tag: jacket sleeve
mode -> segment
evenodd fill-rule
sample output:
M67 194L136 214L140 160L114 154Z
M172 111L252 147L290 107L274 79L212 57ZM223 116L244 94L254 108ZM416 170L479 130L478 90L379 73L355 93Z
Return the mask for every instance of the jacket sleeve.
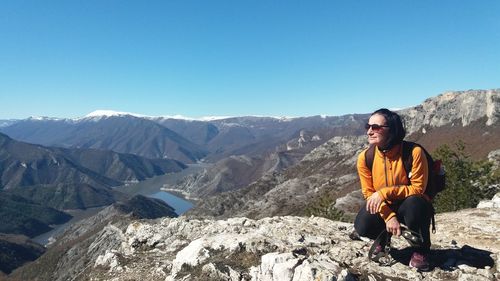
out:
M359 154L357 164L357 169L360 180L361 187L363 196L364 196L365 200L372 195L375 191L374 186L373 188L372 174L371 170L366 166L365 157L365 155L366 149Z
M390 187L385 187L379 190L383 198L389 203L391 203L398 200L402 200L412 195L424 194L425 190L429 176L428 166L427 163L427 159L424 152L421 148L417 146L413 149L412 154L413 158L412 169L409 175L410 177L410 185L401 185Z
M375 188L373 187L372 174L371 170L366 166L365 155L365 150L358 155L357 168L360 181L363 195L366 201L372 194L376 192ZM382 203L379 209L379 213L382 218L387 222L388 220L396 215L389 207L386 202L382 202Z

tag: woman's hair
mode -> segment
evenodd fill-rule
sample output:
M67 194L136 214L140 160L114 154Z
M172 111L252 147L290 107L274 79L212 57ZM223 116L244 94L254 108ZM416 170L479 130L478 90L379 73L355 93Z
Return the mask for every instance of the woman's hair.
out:
M386 145L383 149L389 149L398 144L402 142L406 135L405 129L403 125L401 117L396 113L385 108L377 110L370 115L372 116L377 114L384 116L386 121L386 125L389 126L389 136L388 141Z

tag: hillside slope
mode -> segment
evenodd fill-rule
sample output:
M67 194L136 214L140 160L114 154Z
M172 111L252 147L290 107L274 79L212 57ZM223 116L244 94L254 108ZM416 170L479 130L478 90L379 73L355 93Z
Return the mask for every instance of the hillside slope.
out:
M19 121L0 129L4 133L17 140L49 146L54 146L70 148L88 148L104 150L110 150L121 153L133 154L149 158L166 158L178 160L184 163L194 163L206 155L204 149L169 129L147 119L126 115L127 116L94 117L75 120L65 119L60 120L46 119L28 119Z

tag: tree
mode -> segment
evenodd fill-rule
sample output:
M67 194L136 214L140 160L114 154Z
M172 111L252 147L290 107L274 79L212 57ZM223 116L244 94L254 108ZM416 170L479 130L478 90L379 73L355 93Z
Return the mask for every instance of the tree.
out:
M314 216L323 217L332 220L337 221L341 221L345 222L347 221L351 221L351 219L345 215L343 211L335 208L334 206L335 200L331 196L325 195L327 196L322 196L317 200L310 204L305 209L305 214L308 216Z
M438 194L434 200L434 206L437 212L444 212L455 211L460 209L476 207L480 200L485 199L491 199L494 194L499 191L500 173L492 167L494 165L486 160L476 161L471 160L470 156L465 151L465 143L462 141L458 141L453 148L446 144L439 147L433 154L433 159L441 159L446 171L446 186L445 190Z

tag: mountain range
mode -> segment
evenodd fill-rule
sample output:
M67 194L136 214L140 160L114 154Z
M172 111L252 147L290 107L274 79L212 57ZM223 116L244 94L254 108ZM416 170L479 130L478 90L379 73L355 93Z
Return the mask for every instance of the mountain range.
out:
M0 188L4 189L41 184L74 183L86 183L98 187L108 187L120 185L128 181L136 181L158 175L182 170L186 166L178 161L166 159L159 159L151 160L128 154L122 154L110 151L87 149L70 149L54 148L31 144L14 140L4 134L0 134L0 153L1 175Z
M130 182L135 182L156 176L180 171L186 167L182 162L169 159L148 159L134 155L91 149L71 149L47 147L18 141L12 139L6 135L0 133L0 201L0 211L2 220L0 233L22 234L32 237L52 229L51 225L63 223L72 217L60 211L71 209L84 209L109 205L117 201L126 199L128 196L112 188Z
M305 129L315 132L321 132L322 139L326 140L333 135L357 133L362 132L362 124L366 115L349 115L337 117L323 117L319 116L285 119L266 117L239 117L209 121L183 120L158 117L140 117L124 114L126 115L94 116L76 119L31 118L23 120L10 120L0 127L0 131L19 141L50 146L73 148L92 148L133 154L149 158L167 158L174 159L187 163L193 163L202 160L212 162L233 155L259 155L266 150L274 151L279 146L294 138L299 137L300 131Z
M126 119L118 116L104 117L92 117L75 120L67 119L33 119L21 120L1 129L3 132L16 140L49 146L76 148L88 148L113 151L123 153L133 154L149 158L161 158L175 159L187 163L196 162L207 154L202 148L169 129L150 120L129 115Z
M307 207L317 204L321 198L328 197L337 201L336 207L348 213L356 212L362 201L355 165L357 156L361 150L367 147L366 135L358 133L354 134L335 136L315 148L298 162L287 169L267 174L245 187L205 198L187 215L198 216L212 216L224 218L239 216L254 218L260 218L275 215L304 215ZM448 92L427 100L423 104L399 111L407 126L407 139L419 142L431 151L443 144L452 144L461 139L466 143L467 151L474 159L487 159L488 155L500 150L500 90Z
M314 198L339 190L335 197L344 196L347 190L355 191L357 178L352 169L352 159L365 144L363 126L369 114L354 114L342 116L318 116L294 118L254 117L234 117L204 121L154 117L136 116L125 113L92 114L84 118L71 119L32 118L24 120L12 120L2 122L1 131L16 139L32 143L70 148L65 151L66 158L80 163L86 168L106 176L98 179L90 177L84 180L94 186L103 186L99 181L108 180L107 185L117 185L112 180L127 181L140 180L152 175L132 175L120 166L112 165L114 170L102 171L110 160L96 154L98 150L78 152L80 147L91 147L157 158L169 156L185 163L201 162L212 163L200 172L188 176L174 184L165 185L166 190L178 190L192 198L203 197L207 199L200 203L199 213L210 214L215 208L204 208L203 204L213 205L212 200L219 201L223 199L205 197L218 195L238 198L223 204L230 206L239 200L245 200L247 205L254 201L240 194L230 195L234 191L244 188L248 189L257 188L256 197L261 195L270 180L269 190L284 184L283 189L294 194L292 186L300 186L303 190L297 194L308 193ZM427 100L419 105L401 110L410 140L418 141L431 151L441 144L461 139L465 141L469 153L478 159L485 158L492 151L498 149L499 89L447 92ZM350 144L346 151L334 151L340 148L339 143ZM324 179L339 179L346 181L340 188L336 182ZM331 151L326 157L316 155L321 150ZM127 159L125 163L139 163L138 159ZM270 201L273 208L279 208L274 199ZM340 156L345 157L345 165L340 161ZM83 165L87 158L92 164ZM71 176L73 172L65 172L65 176ZM346 175L343 170L350 171ZM330 188L333 184L338 188Z
M357 154L367 146L364 125L370 114L353 114L341 116L318 116L294 118L236 117L204 121L114 114L93 116L77 119L64 119L36 118L0 121L0 152L1 192L15 199L56 211L114 204L115 208L131 197L120 192L120 185L182 170L188 165L203 163L203 168L176 181L165 185L164 189L197 199L197 205L185 215L190 219L243 217L255 219L289 215L305 216L307 210L324 198L332 198L335 207L348 215L356 212L362 201L355 166ZM500 154L500 89L449 92L427 99L420 105L400 110L408 132L407 139L419 142L431 152L440 145L462 140L466 143L467 152L475 159L493 159ZM95 260L99 255L106 256L106 250L114 248L115 244L105 247L108 235L120 235L135 222L127 219L123 224L119 223L120 231L100 224L98 228L89 227L105 215L99 214L58 237L56 241L64 241L66 250L83 241L74 251L96 251L90 256ZM113 214L115 224L122 217L134 212L130 207ZM39 258L44 265L57 266L49 261L52 254L48 253ZM63 260L71 261L71 257L64 255L56 244L54 249ZM149 207L151 213L166 207L151 203ZM18 277L29 271L40 272L34 264ZM94 237L95 233L104 233L100 238Z
M47 179L43 180L44 168L54 163L79 163L62 172L51 172L50 177L59 178L65 183L75 178L94 187L112 186L129 181L136 181L166 172L165 165L182 165L172 163L159 165L157 159L171 157L188 164L200 161L211 164L202 170L164 188L171 190L178 190L192 198L201 197L206 198L200 204L200 213L210 214L215 208L204 209L203 205L223 199L208 196L237 197L224 204L230 206L239 200L245 200L247 205L254 201L241 194L230 194L246 187L248 193L253 187L260 190L254 194L259 197L266 189L275 189L279 198L281 188L291 195L306 193L315 198L337 190L341 192L334 197L344 196L347 190L355 190L357 177L352 169L353 157L365 146L363 126L369 114L354 114L342 116L318 116L294 118L252 117L235 117L205 121L176 119L163 117L144 117L121 113L100 115L94 114L84 118L71 119L32 118L24 120L12 120L2 122L1 131L18 140L52 146L52 151L65 157L50 156L52 160L39 163L35 171L30 163L4 161L2 185L5 189L15 185L42 185L47 183ZM478 159L487 157L488 153L498 149L499 90L472 90L457 92L447 92L429 99L414 107L400 110L406 124L409 139L419 142L432 151L439 145L461 139L465 141L471 154ZM275 201L268 198L269 206L280 209ZM105 153L101 150L121 151L121 154ZM342 188L332 179L343 179ZM15 165L25 165L30 174ZM136 156L145 156L156 159L143 160ZM293 191L293 186L299 186L304 191ZM331 152L325 155L316 155L324 150ZM157 172L141 174L142 169ZM289 204L295 200L284 200ZM136 165L132 171L130 165ZM21 176L34 174L39 176Z

